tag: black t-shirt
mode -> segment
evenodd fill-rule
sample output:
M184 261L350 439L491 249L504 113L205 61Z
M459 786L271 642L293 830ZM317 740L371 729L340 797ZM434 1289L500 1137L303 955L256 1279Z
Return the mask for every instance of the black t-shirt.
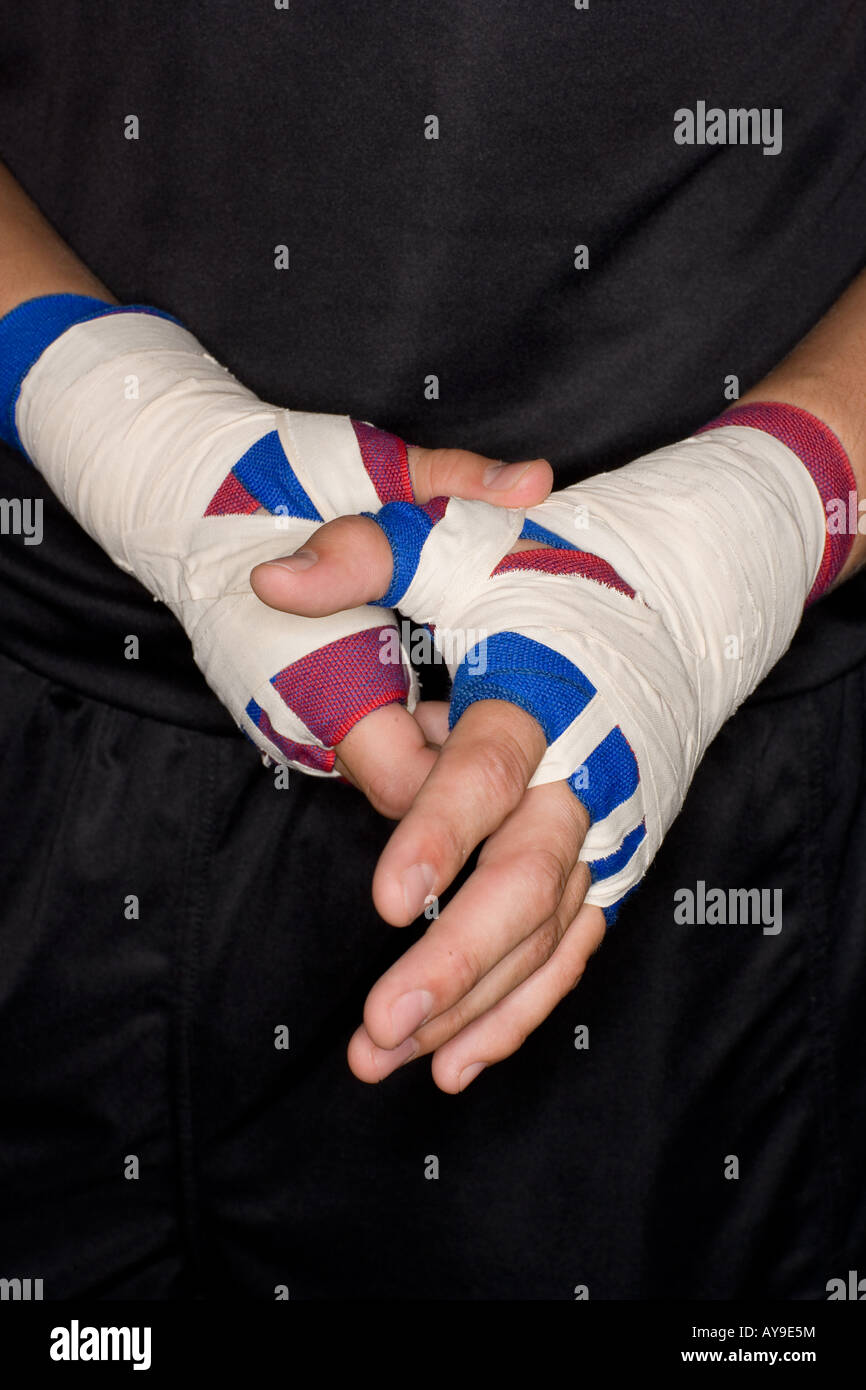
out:
M866 259L866 11L847 2L792 6L791 0L677 0L659 7L642 0L594 1L583 11L566 0L294 0L286 10L271 3L84 0L24 0L6 7L0 22L0 154L59 231L121 300L153 303L174 313L246 384L271 401L302 409L353 413L423 444L461 444L505 459L547 455L566 484L685 435L726 407L725 381L735 375L742 392L763 376L833 303ZM207 688L171 615L111 564L49 495L41 546L1 536L2 647L39 670L112 700L201 728L231 731L231 722ZM758 696L820 684L866 656L866 583L857 579L809 613L791 649ZM781 125L781 150L765 153L764 143L678 143L679 111L689 109L700 128L705 108L758 108ZM17 455L0 448L0 496L44 497L44 484ZM140 660L124 661L124 636L140 635Z

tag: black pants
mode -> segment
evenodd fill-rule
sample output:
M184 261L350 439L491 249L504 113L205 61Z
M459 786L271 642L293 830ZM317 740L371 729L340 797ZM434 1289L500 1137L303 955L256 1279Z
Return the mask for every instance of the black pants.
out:
M379 923L368 898L371 869L389 831L352 789L293 776L281 790L239 735L204 734L96 700L0 656L2 757L0 1277L43 1278L45 1297L273 1297L281 1285L295 1298L571 1299L582 1284L592 1298L824 1298L826 1281L864 1263L866 880L863 719L866 665L799 696L750 701L724 729L702 764L685 808L644 885L612 929L581 984L517 1053L456 1099L435 1090L423 1059L374 1088L353 1079L343 1056L368 988L411 938ZM708 886L782 889L783 927L675 923L674 893L701 880ZM576 1027L587 1024L589 1047L575 1048Z

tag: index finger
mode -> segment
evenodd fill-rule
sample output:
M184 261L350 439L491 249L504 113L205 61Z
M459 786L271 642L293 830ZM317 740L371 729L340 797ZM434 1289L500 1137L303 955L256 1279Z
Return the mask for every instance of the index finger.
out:
M373 880L373 898L378 911L391 925L407 925L419 915L430 895L441 894L463 866L474 848L497 828L522 799L527 786L547 747L544 732L532 715L504 700L479 700L467 709L444 744L426 781L380 857Z

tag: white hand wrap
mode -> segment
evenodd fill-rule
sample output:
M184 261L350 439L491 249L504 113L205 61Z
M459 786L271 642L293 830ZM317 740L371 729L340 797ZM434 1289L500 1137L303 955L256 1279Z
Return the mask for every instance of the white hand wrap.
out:
M287 554L303 544L322 521L412 497L405 447L396 437L343 417L292 412L262 403L207 354L192 334L168 319L145 311L120 310L75 323L49 344L22 378L13 413L20 443L68 508L121 568L133 574L178 617L191 639L196 660L212 688L258 747L274 760L325 776L333 770L334 746L360 717L383 704L416 699L410 664L383 664L382 628L392 625L392 614L366 606L325 619L303 619L269 609L251 592L248 575L255 564Z
M557 494L529 512L522 533L520 513L494 513L476 502L451 501L435 510L391 505L376 518L393 546L396 575L386 598L418 621L431 622L442 642L461 632L487 632L484 646L453 662L452 724L475 699L508 699L531 712L543 726L549 744L532 784L567 779L590 813L591 824L581 855L590 865L594 879L587 900L603 907L609 919L645 872L684 799L697 765L715 734L786 650L800 621L805 600L832 582L848 551L827 534L822 497L846 496L852 478L842 446L820 421L789 406L743 406L698 435ZM553 547L505 556L518 533Z

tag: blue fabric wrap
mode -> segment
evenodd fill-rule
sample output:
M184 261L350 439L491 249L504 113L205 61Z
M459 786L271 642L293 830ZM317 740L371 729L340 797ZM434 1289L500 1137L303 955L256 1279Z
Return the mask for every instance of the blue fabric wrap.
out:
M278 433L275 429L262 437L248 449L231 470L247 491L270 512L313 521L322 521L323 519L299 481L286 455Z
M520 534L520 539L528 539L537 541L557 549L564 549L576 551L580 548L532 520L526 519Z
M245 709L246 713L257 727L262 713L262 708L251 698ZM258 750L258 746L247 730L239 726L246 739Z
M614 903L602 909L605 920L606 926L610 926L615 923L622 907L637 891L640 886L640 881L626 891L621 898Z
M482 644L476 645L458 667L454 678L449 715L449 727L453 727L471 703L485 699L501 699L516 705L535 717L544 731L548 743L552 743L578 716L596 693L595 688L577 666L549 647L517 632L503 631L484 639L486 659L482 670L472 669L481 665L475 658Z
M385 504L377 513L367 512L361 513L377 523L387 538L392 552L393 568L391 581L385 595L370 602L378 606L393 607L398 605L415 576L423 547L432 529L433 524L429 517L414 504L402 500Z
M620 729L616 726L585 760L582 769L577 769L569 780L572 789L586 808L593 822L604 818L633 794L639 785L639 773L637 763L631 748Z
M28 372L46 349L69 328L78 323L118 313L146 313L180 324L174 316L158 309L142 305L114 306L93 297L74 294L55 294L30 299L15 307L0 320L0 438L27 456L17 430L15 412L22 384Z
M520 633L505 631L485 639L486 663L478 661L482 643L475 646L455 672L449 715L449 727L453 728L470 704L482 699L502 699L523 709L535 717L543 729L548 745L558 738L583 711L597 691L582 671L560 653ZM618 726L608 733L569 779L571 789L587 809L591 823L604 818L633 794L639 785L639 770L632 749ZM605 858L589 864L593 882L609 877L625 867L647 834L643 821L627 833L618 848ZM611 925L631 890L604 911L606 922Z
M550 647L515 631L502 631L485 639L470 651L455 672L449 711L449 728L453 728L471 704L481 700L500 699L522 708L538 721L550 745L580 716L597 691L579 667ZM632 749L618 726L610 731L569 779L569 786L588 811L591 823L603 819L632 796L639 786L639 770ZM417 570L421 552L433 526L428 517L411 503L397 502L385 505L379 513L363 513L378 523L389 540L395 567L389 589L376 603L391 607L398 606ZM608 856L589 865L593 882L612 876L626 866L647 834L644 821L626 833L620 845ZM520 538L575 552L580 548L530 519L525 521ZM634 888L603 910L607 925L611 925Z
M590 872L593 882L607 878L618 872L625 867L646 835L645 823L643 821L626 835L618 848L604 859L589 861Z

